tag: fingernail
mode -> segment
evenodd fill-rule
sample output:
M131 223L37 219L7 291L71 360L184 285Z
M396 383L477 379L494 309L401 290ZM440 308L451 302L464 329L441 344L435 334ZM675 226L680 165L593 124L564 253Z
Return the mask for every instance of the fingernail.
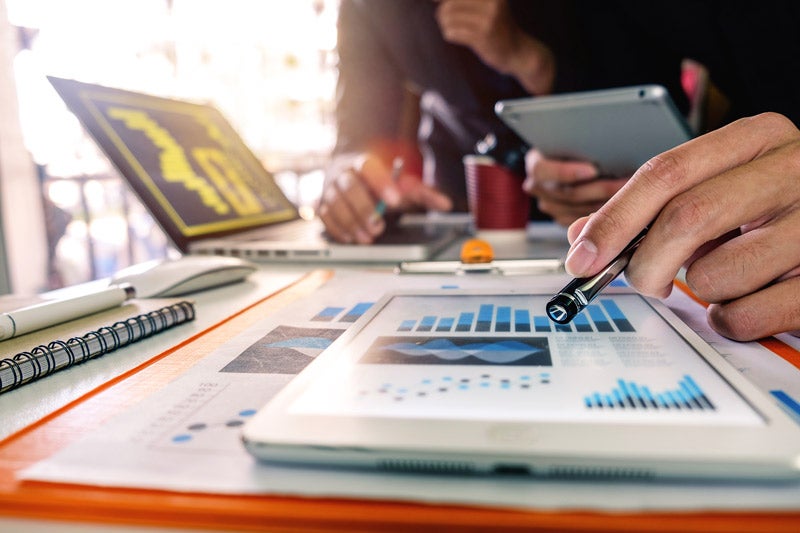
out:
M390 187L385 189L382 196L387 205L393 207L397 207L401 204L401 199L399 191L394 187Z
M545 180L540 182L539 185L540 188L546 191L552 192L555 191L561 187L561 184L556 181Z
M377 209L371 214L367 220L367 227L374 228L381 224L383 220L383 216L385 212L385 204L379 204L378 208L379 207L383 206L382 209Z
M363 244L368 244L372 242L372 236L362 229L358 228L355 233L356 242Z
M577 277L583 277L595 261L598 255L597 247L590 241L584 239L578 242L569 253L565 261L565 269L571 275Z
M522 187L525 192L530 193L532 190L535 184L535 180L530 176L528 176L523 182Z
M597 177L598 173L596 168L592 167L579 167L575 172L577 179L591 179Z
M379 217L370 220L368 225L368 229L371 235L375 237L379 235L384 231L385 227L385 223L383 218Z

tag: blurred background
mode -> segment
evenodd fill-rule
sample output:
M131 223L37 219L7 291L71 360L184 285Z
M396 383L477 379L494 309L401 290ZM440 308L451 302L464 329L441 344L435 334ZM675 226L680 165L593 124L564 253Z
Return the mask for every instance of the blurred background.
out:
M24 246L8 242L2 258L14 275L13 290L30 292L52 289L104 277L129 264L176 254L167 239L46 80L51 75L193 101L212 102L230 121L268 170L274 173L286 195L310 216L322 186L324 164L335 138L332 113L336 74L336 0L0 0L6 63L15 84L5 90L13 96L26 157L33 160L31 178L24 181L19 171L2 173L6 235L26 218L8 215L9 210L36 209L36 195L43 210L46 272L41 272L33 251L39 232L34 221L29 228L30 257L24 259ZM9 195L25 194L28 203L9 205ZM2 114L14 113L7 102ZM8 141L7 127L2 134Z

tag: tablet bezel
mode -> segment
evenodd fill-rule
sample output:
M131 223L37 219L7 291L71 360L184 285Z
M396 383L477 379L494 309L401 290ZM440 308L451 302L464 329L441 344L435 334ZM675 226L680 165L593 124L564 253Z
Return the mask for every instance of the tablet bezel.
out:
M691 139L694 134L664 87L659 85L644 85L628 87L497 101L495 108L496 115L528 143L547 157L555 159L588 161L594 163L602 176L628 177L650 158Z

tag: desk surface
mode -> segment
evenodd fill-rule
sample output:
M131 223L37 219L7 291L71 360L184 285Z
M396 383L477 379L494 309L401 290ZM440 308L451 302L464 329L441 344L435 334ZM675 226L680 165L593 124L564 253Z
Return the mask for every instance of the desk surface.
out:
M152 525L163 531L178 531L190 526L212 531L228 529L304 531L333 530L352 531L359 530L406 531L410 528L450 527L461 530L489 530L495 528L511 531L532 530L618 530L623 529L680 530L797 530L800 526L800 511L771 513L761 512L612 513L543 511L539 512L445 505L440 506L409 503L276 497L254 497L234 500L218 496L194 496L165 493L176 511L159 517L129 521L113 515L122 505L135 510L143 496L135 491L105 491L100 488L82 492L83 496L105 503L106 516L98 512L90 519L101 522L96 529L106 531L109 523L119 525L121 531L153 531ZM314 267L305 265L294 267L264 267L247 282L197 294L198 320L182 331L165 332L124 351L108 355L88 366L68 370L0 397L0 437L4 438L51 414L163 352L254 304L288 284ZM5 500L0 505L0 529L36 531L94 531L83 524L75 525L63 509L55 509L51 519L68 519L54 523L35 520L22 507L14 508ZM197 501L208 504L210 515L215 508L229 509L230 523L193 521L187 518L198 512ZM23 437L15 442L16 447L25 449L23 456L33 448L46 453L48 445L37 440L36 432L23 433ZM33 491L45 497L54 497L61 507L72 501L55 487L35 487ZM527 244L544 249L550 245L547 237L540 243Z
M0 440L66 405L99 386L136 367L156 355L215 324L267 296L281 289L304 273L319 267L326 268L334 265L316 265L310 263L289 265L264 265L244 283L191 294L191 299L195 301L198 311L196 320L179 328L167 331L92 362L90 371L84 366L63 371L0 396ZM566 253L566 233L564 228L548 223L533 223L528 229L528 239L510 238L506 236L492 242L498 258L540 257L546 258L561 257ZM437 259L448 260L459 259L461 240L441 251ZM363 268L392 271L394 264L379 265L371 264ZM359 269L359 265L343 264L334 267L342 269Z

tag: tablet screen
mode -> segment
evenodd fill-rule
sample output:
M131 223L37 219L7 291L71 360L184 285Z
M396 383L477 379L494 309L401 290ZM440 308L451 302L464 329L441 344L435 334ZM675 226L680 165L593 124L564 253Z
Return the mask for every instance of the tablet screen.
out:
M637 294L609 294L600 297L569 325L557 325L544 316L545 303L553 295L497 294L442 294L394 295L384 300L353 337L340 347L335 363L292 402L289 411L296 414L334 414L338 416L533 422L574 422L691 425L764 425L764 418L721 376L652 304Z

